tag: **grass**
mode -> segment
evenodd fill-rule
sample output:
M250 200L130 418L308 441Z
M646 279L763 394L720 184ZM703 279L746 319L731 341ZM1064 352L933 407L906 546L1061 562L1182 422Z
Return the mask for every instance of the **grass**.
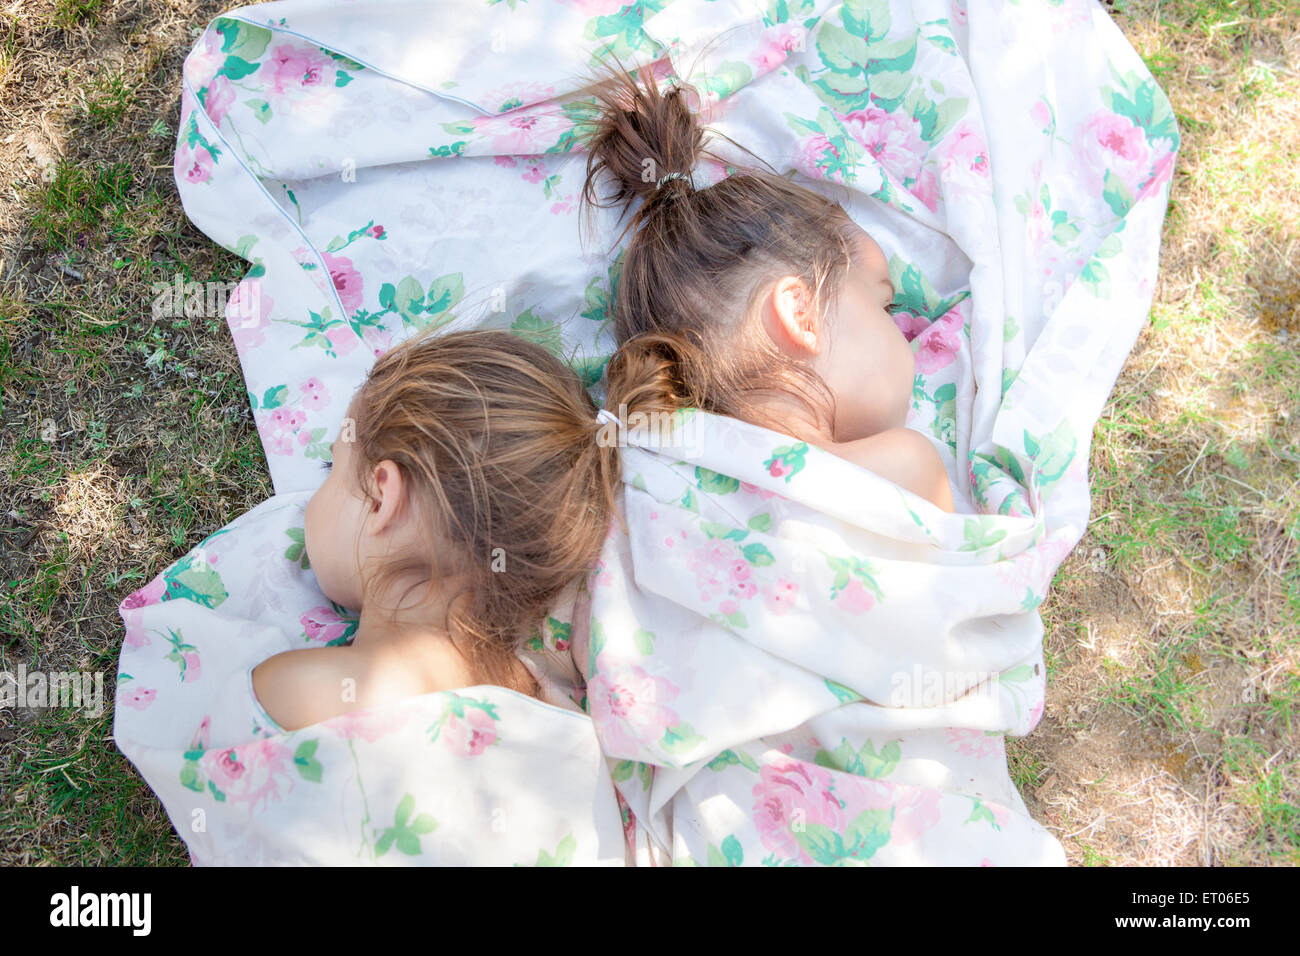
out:
M1295 823L1300 809L1300 755L1294 730L1300 669L1300 513L1300 358L1296 348L1300 316L1300 197L1293 173L1300 165L1297 115L1300 6L1293 2L1165 2L1115 4L1115 19L1169 95L1183 138L1166 225L1151 324L1142 333L1096 429L1090 464L1094 503L1090 530L1061 569L1042 611L1049 630L1044 652L1060 661L1050 676L1046 717L1034 735L1008 743L1011 771L1032 809L1063 839L1071 862L1079 865L1204 864L1256 865L1300 862ZM1050 766L1049 787L1025 790L1039 779L1016 768Z
M1184 140L1175 171L1150 325L1143 330L1096 429L1089 462L1094 504L1088 533L1060 569L1042 612L1046 627L1047 709L1033 735L1008 741L1008 770L1034 816L1059 836L1073 865L1300 864L1300 350L1300 114L1300 1L1117 0L1111 16L1169 95ZM110 684L123 634L116 603L206 535L269 496L271 490L230 335L218 317L152 320L149 305L155 280L237 280L246 266L189 225L175 195L171 169L182 62L200 28L225 7L154 0L32 0L21 15L0 11L0 93L13 136L0 140L0 260L0 668L99 669ZM111 715L0 710L0 864L180 864L187 856L158 802L111 742Z

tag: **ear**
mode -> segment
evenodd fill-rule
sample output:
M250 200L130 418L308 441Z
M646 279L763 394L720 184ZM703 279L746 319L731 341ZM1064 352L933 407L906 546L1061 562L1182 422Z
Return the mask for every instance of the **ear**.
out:
M378 534L391 527L403 512L406 494L405 483L400 469L394 461L386 459L377 464L371 473L372 496L375 500L369 501L366 519L372 534Z
M788 355L807 360L821 351L821 331L819 319L813 307L812 296L805 283L796 276L784 276L775 283L764 303L764 326L777 348Z

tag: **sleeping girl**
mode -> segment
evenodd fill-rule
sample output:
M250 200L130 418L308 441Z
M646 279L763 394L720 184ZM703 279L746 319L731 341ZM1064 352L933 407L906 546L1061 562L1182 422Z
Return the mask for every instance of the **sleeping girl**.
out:
M350 644L284 651L252 669L254 697L279 730L293 730L395 700L488 683L537 697L538 683L518 656L523 641L565 588L592 565L608 529L618 465L616 451L595 442L596 408L571 371L543 348L508 332L479 331L417 337L382 356L349 406L326 479L306 506L304 532L307 555L321 590L335 604L361 612Z
M756 169L735 174L705 189L695 190L689 174L704 154L702 128L682 97L686 84L662 93L651 70L643 88L621 66L609 66L593 86L597 111L585 132L589 154L583 198L590 206L631 205L638 197L645 200L626 228L637 229L627 246L613 306L620 358L610 366L610 385L640 398L639 410L668 412L690 405L787 434L860 465L950 512L955 510L947 473L936 449L924 435L905 426L914 380L913 350L888 311L895 294L882 248L836 203L781 176ZM595 195L600 173L608 172L616 191L603 202Z

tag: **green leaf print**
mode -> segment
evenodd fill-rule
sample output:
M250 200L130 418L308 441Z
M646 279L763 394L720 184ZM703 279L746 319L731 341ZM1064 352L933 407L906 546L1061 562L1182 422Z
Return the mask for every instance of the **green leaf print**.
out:
M949 297L941 297L915 266L894 257L890 262L891 281L898 291L891 305L891 311L906 311L916 316L934 320L940 318L969 296L969 292L961 291Z
M859 776L877 779L887 776L895 770L901 757L901 746L898 740L892 741L877 752L872 741L867 739L860 750L855 750L846 738L842 738L841 742L833 751L819 750L813 759L817 765Z
M752 565L759 567L765 567L773 564L775 560L771 552L765 545L757 542L742 546L741 551L746 561Z
M689 723L683 722L674 726L667 728L661 741L663 748L670 753L680 753L693 747L700 743L704 742L705 738L697 734Z
M752 80L753 72L748 64L740 61L724 61L709 72L704 80L702 92L715 93L719 100L727 98Z
M410 819L415 807L415 799L412 794L406 793L396 808L394 816L394 825L386 828L380 834L375 845L375 853L377 857L385 855L394 844L403 853L410 856L418 856L422 851L420 840L421 836L434 832L438 825L434 818L427 814L419 814L414 820Z
M462 301L464 294L464 282L463 273L457 272L437 277L429 286L425 300L426 325L434 321L445 321L449 316L450 311Z
M544 849L540 849L535 867L566 867L572 865L573 859L577 844L576 838L571 832L558 843L554 856Z
M960 551L979 551L992 546L1006 537L1006 531L1002 529L995 529L996 518L989 515L979 515L972 517L967 517L964 524L964 533L965 543L961 546Z
M707 859L709 866L736 867L743 865L743 848L734 835L728 835L722 842L720 849L712 844L708 844Z
M1040 491L1044 491L1062 477L1075 456L1077 442L1070 422L1066 419L1061 421L1053 431L1036 439L1026 430L1024 434L1025 449L1029 457L1033 462Z
M288 389L287 385L279 385L268 388L265 392L262 400L261 407L266 410L277 408L282 406L288 394Z
M534 315L530 308L519 315L511 325L511 330L526 339L542 346L559 357L562 348L562 337L560 328L556 323L544 320Z
M637 628L633 635L633 644L642 655L648 656L654 654L654 647L655 635L651 632L643 628Z
M229 595L219 575L200 556L188 555L163 573L167 586L165 600L187 599L209 608L215 608L221 605Z
M820 824L807 824L802 832L795 831L793 835L800 846L814 861L823 865L846 865L865 862L881 847L888 843L892 822L892 810L864 810L842 833Z
M222 38L221 52L238 56L246 60L255 60L262 56L273 36L269 29L239 20L222 17L215 21L216 31Z
M735 478L697 466L694 472L697 486L700 490L714 494L729 494L737 492L740 486L739 480Z
M254 117L263 124L269 123L272 118L272 113L270 105L267 101L260 99L252 99L244 101L243 105L253 111Z
M762 513L751 518L747 523L748 527L752 530L760 532L768 532L772 526L772 520L770 514L766 513Z
M738 752L730 749L722 751L705 765L707 769L717 772L723 771L730 766L742 766L756 774L760 774L760 768L753 758L742 751Z
M1123 217L1132 207L1135 201L1127 186L1113 171L1108 169L1104 175L1102 196L1117 217Z
M1000 826L996 822L995 816L989 808L978 797L971 797L973 804L972 813L965 823L978 822L987 822L996 830L1001 830Z
M317 783L321 782L323 769L322 765L314 756L318 746L318 740L303 741L296 749L294 755L294 764L300 775L304 780Z
M866 699L863 696L844 685L827 678L824 679L828 690L842 703L850 703Z
M291 543L284 553L284 557L291 562L297 562L303 570L308 570L310 565L305 546L305 532L303 528L287 528L284 533L290 538Z

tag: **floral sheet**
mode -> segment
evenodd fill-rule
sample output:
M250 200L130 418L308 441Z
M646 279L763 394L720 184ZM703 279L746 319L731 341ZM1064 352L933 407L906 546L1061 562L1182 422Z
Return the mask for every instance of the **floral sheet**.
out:
M127 625L115 733L200 861L625 862L642 864L1063 863L1060 843L1028 814L1005 768L1005 736L1030 733L1044 709L1041 603L1058 565L1087 529L1090 433L1149 310L1178 131L1165 95L1096 0L971 5L937 0L714 0L455 3L291 0L236 9L211 23L186 61L175 176L186 211L201 230L251 263L226 308L277 495L122 602ZM600 398L604 363L614 346L609 305L619 275L618 216L606 209L580 234L578 201L587 155L576 145L574 89L608 53L697 83L705 121L804 184L838 200L887 252L898 314L918 356L909 426L930 437L947 464L959 513L948 515L871 473L773 432L696 411L677 422L687 445L663 448L633 430L624 453L628 534L610 536L597 574L555 609L530 641L529 659L549 678L547 703L476 687L286 736L258 722L246 669L274 651L340 640L347 614L319 598L289 517L314 487L349 398L375 357L419 328L508 328L559 353ZM719 137L720 156L694 172L701 187L748 158ZM265 573L241 576L260 547ZM489 809L510 802L497 834Z

